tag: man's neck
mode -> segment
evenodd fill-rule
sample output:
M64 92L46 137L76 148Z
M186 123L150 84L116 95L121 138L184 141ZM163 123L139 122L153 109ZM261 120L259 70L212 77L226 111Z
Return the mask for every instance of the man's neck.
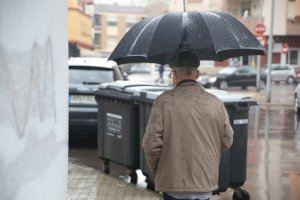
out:
M193 82L197 83L198 82L194 79L190 79L186 78L188 79L182 79L176 83L176 86L178 86L183 83L188 82Z

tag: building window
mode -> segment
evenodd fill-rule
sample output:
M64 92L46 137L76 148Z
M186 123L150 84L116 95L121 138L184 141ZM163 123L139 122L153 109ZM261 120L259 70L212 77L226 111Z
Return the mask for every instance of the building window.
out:
M296 50L291 50L290 53L290 64L295 65L299 64L298 63L298 58L299 60L298 55L298 51Z
M108 16L107 18L107 22L108 26L117 26L117 19L118 21L117 16Z
M248 2L242 2L241 9L241 14L243 18L247 18L247 17L251 16L251 1L246 1Z
M101 26L101 16L102 15L96 14L94 18L94 20L95 26Z
M94 39L95 46L101 46L101 34L100 33L96 33Z

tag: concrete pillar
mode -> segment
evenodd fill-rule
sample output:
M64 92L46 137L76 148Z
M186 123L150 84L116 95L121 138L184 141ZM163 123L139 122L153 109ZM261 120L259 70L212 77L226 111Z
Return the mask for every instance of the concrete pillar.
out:
M287 59L287 54L281 53L280 62L282 65L286 64L287 62L286 63Z
M62 200L67 198L67 190L68 122L68 95L67 38L67 1L55 0L26 0L22 1L14 0L0 0L0 7L0 200L11 200Z

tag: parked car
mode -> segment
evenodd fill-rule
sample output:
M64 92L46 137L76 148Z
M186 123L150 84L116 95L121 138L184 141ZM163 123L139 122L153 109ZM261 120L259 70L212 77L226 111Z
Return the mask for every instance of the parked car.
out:
M241 87L245 89L249 86L256 86L256 78L257 70L254 68L250 66L244 66L240 67L226 67L219 71L214 85L220 89L227 89L228 87L237 86ZM261 74L260 81L260 89L264 89L266 80L265 75L266 74Z
M124 80L119 69L115 63L111 61L107 62L107 59L95 58L70 58L69 63L69 131L70 137L74 136L94 138L96 143L97 129L97 115L98 109L94 94L94 92L98 87L99 84L106 82L112 82L118 80Z
M211 88L216 80L216 77L213 77L204 73L205 74L201 74L197 81L199 81L197 82L205 88Z
M296 113L300 113L300 84L298 84L295 90L294 95L294 109Z
M282 65L283 64L272 64L271 67L271 80L275 82L275 83L279 83L279 82L283 81L289 84L293 84L296 80L296 75L294 67L290 65L286 64ZM267 74L268 70L267 68L265 71L265 74Z

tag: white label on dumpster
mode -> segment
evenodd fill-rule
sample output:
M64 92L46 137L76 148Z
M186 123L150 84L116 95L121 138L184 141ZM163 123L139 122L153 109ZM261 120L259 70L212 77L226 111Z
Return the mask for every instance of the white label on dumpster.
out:
M110 136L115 137L115 136L119 139L123 138L122 137L122 117L121 115L117 115L112 113L107 113L106 116L106 134Z
M248 119L238 119L234 120L233 124L237 125L248 124Z

